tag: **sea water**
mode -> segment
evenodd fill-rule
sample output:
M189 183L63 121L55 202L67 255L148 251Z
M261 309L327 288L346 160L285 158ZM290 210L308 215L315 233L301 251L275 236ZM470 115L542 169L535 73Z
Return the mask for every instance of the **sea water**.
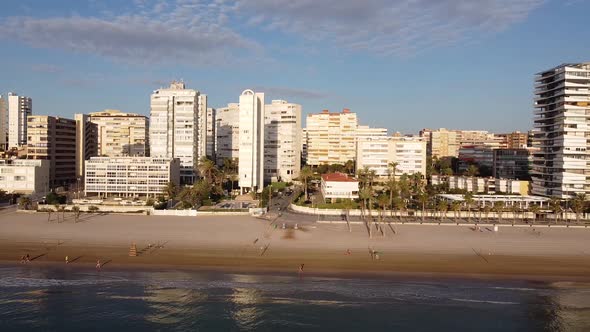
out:
M590 289L564 284L555 285L517 281L453 279L397 278L364 279L333 278L290 275L265 275L192 271L102 270L66 267L43 267L32 265L0 267L0 331L80 331L89 330L112 331L294 331L302 330L333 331L590 331Z

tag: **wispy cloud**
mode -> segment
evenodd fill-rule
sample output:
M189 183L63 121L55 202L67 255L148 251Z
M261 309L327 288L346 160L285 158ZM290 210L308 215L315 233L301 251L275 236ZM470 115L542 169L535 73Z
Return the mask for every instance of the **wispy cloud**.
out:
M351 50L364 51L384 55L395 55L406 54L442 45L448 45L467 38L476 33L501 31L525 19L530 12L542 4L544 0L402 0L395 1L389 0L297 0L239 0L236 6L238 10L250 16L248 23L269 30L278 30L299 36L310 41L331 43Z
M51 64L35 64L30 67L31 71L41 73L47 73L52 74L61 73L63 70L63 68L59 66Z
M154 0L135 0L120 7L98 11L94 16L31 16L9 17L0 22L0 39L7 35L12 40L19 40L33 47L61 49L133 63L179 63L195 65L243 62L264 58L265 50L262 45L270 48L282 46L279 38L266 38L268 32L279 32L291 35L319 50L325 45L361 52L386 56L412 54L430 48L452 44L473 37L478 34L501 31L523 20L546 0L310 0L178 0L174 1ZM245 35L245 31L254 33Z
M89 17L77 16L44 18L32 17L10 17L0 24L0 35L10 36L11 40L18 39L33 47L61 49L106 57L127 62L138 63L171 62L189 64L209 64L229 61L228 56L237 49L244 55L255 53L258 47L256 42L243 37L222 25L224 17L223 11L213 6L203 6L202 4L179 0L170 10L166 10L166 3L162 2L148 3L148 1L138 2L138 13L124 13L110 17Z
M257 91L262 92L276 98L291 98L314 99L324 99L330 96L329 94L321 92L295 88L285 87L262 87L260 86L253 89Z

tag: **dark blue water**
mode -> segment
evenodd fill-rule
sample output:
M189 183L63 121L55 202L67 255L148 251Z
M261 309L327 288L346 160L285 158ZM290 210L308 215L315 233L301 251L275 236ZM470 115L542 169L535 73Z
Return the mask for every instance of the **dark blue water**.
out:
M176 271L102 271L28 266L20 267L0 267L0 331L73 331L90 330L113 331L237 331L241 330L274 331L314 330L319 331L395 331L579 331L590 330L590 290L578 287L552 287L548 285L509 281L481 281L450 279L438 280L417 279L381 280L366 280L307 277L300 281L296 276L277 276Z

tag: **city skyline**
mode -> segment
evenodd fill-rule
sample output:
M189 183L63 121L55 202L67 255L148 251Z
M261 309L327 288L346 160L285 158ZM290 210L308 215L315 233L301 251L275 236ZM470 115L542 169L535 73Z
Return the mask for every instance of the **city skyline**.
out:
M249 88L266 93L266 99L285 99L302 105L302 117L326 109L337 113L347 107L363 118L366 125L385 127L391 132L415 133L423 128L478 129L496 132L526 131L532 127L532 79L535 73L563 62L584 62L590 47L575 41L583 37L583 20L573 19L589 7L586 1L490 1L475 7L464 1L441 1L398 2L399 8L381 0L361 4L354 1L341 2L338 10L330 11L334 4L329 1L317 4L317 12L313 12L309 3L288 4L278 11L275 3L242 1L229 5L221 1L210 4L186 1L170 4L148 1L137 1L127 4L87 2L66 7L66 1L51 5L9 0L5 7L13 9L1 15L0 31L6 50L0 58L11 65L4 69L0 92L4 95L12 91L35 99L35 115L61 114L72 119L74 113L88 113L112 109L149 116L149 93L176 79L183 79L189 87L208 94L208 106L216 108L235 102L241 91ZM380 11L391 14L391 21L410 29L411 33L381 18ZM370 26L374 28L352 34L360 26ZM553 41L551 49L545 47L545 39ZM175 35L171 29L185 24ZM154 46L153 39L160 40L164 45ZM175 18L178 25L165 26ZM291 24L291 28L281 25L280 20ZM573 17L566 22L557 18ZM76 33L68 33L73 24Z

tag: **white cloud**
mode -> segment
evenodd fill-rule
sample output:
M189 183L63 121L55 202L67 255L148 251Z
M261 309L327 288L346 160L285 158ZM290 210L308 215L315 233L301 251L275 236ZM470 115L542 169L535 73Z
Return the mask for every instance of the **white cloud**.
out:
M477 34L500 31L525 19L530 12L542 4L544 0L238 0L234 1L226 0L136 0L123 6L127 10L112 8L95 16L9 17L0 22L0 37L7 36L11 41L19 40L33 47L61 49L134 63L177 62L194 65L235 62L244 63L252 59L260 60L266 57L262 44L270 48L287 47L275 38L265 40L265 31L277 31L292 35L312 48L321 49L325 45L386 56L412 54L423 50L472 38ZM244 36L247 31L262 31L249 37Z
M259 47L256 42L243 37L233 31L218 24L219 9L205 8L201 3L181 1L168 11L165 2L157 1L152 3L136 2L139 14L124 13L110 17L85 17L81 16L41 18L31 17L10 17L0 24L0 35L10 36L11 40L19 40L33 47L61 49L88 54L92 54L133 63L174 62L193 64L205 64L231 61L231 54L236 50L240 50L244 56L258 52Z
M300 36L310 41L330 43L353 50L365 51L385 55L411 53L436 46L451 44L463 39L469 38L475 33L500 31L526 18L529 13L542 4L543 0L361 0L238 0L237 9L249 15L248 23L270 30L279 30Z

